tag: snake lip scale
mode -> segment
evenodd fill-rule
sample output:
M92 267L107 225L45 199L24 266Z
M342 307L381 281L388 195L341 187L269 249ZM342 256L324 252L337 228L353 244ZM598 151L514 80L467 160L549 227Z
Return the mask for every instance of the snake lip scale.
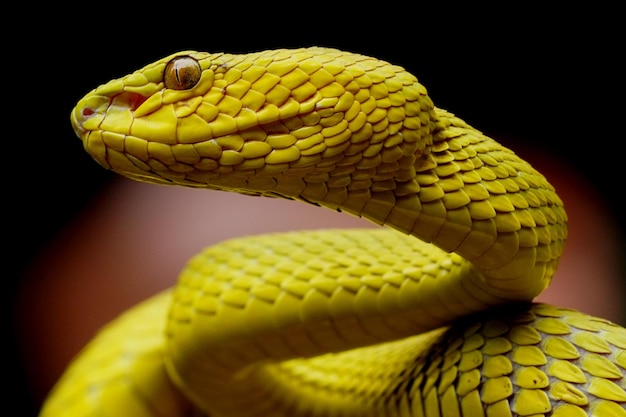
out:
M371 57L325 48L315 47L264 51L239 55L185 51L170 55L128 75L99 86L82 98L71 113L71 122L86 151L102 166L134 180L296 200L366 218L383 227L377 229L301 231L233 239L206 249L190 260L174 288L143 302L106 326L70 365L45 402L40 416L388 416L454 417L545 416L626 417L626 329L606 320L572 310L531 301L548 285L558 265L567 234L567 217L561 200L545 177L514 153L434 103L416 77L400 67Z

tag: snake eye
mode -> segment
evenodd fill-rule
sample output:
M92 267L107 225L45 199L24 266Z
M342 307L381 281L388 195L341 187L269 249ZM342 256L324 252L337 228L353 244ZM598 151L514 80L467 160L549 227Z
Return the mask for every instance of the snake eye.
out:
M185 90L193 88L197 84L200 79L202 70L199 63L195 59L188 56L181 56L175 58L168 62L165 68L163 79L166 88L177 90Z

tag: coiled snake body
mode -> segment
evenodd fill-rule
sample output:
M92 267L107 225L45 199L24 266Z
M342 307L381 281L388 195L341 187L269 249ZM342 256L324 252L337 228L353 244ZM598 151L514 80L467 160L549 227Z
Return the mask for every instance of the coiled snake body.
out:
M70 366L44 405L41 416L444 416L626 416L626 331L615 324L571 310L529 302L550 283L566 239L566 215L561 201L544 177L510 151L446 111L436 108L416 78L401 68L369 57L323 48L308 48L239 55L180 52L91 91L72 111L72 123L86 150L104 167L137 180L295 199L364 217L389 228L366 230L319 230L235 239L207 249L190 261L173 290L150 299L106 327Z

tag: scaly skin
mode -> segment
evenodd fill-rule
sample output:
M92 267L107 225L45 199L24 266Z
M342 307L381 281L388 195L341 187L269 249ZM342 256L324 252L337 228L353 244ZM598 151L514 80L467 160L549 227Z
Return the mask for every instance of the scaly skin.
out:
M361 216L396 230L345 230L291 233L232 240L210 248L191 260L173 291L132 310L102 332L67 371L44 406L42 416L132 415L289 416L626 416L626 330L607 321L557 307L528 303L550 283L566 238L566 216L561 201L545 178L513 153L446 111L436 108L416 78L399 67L371 58L320 47L236 55L182 52L163 59L121 79L96 88L76 105L71 120L87 151L103 166L137 180L296 199Z

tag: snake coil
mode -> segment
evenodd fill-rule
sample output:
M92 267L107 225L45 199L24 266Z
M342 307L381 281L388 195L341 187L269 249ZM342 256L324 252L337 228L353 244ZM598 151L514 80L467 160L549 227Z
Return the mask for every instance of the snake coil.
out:
M435 107L421 83L402 68L370 57L324 48L304 48L239 55L179 52L87 93L72 112L72 123L85 148L102 166L136 180L298 200L364 217L389 228L366 230L318 230L233 239L203 251L189 262L176 287L137 306L106 327L69 367L43 407L42 416L423 416L553 416L626 416L626 330L607 321L564 308L529 302L550 283L566 239L566 216L562 202L546 179L518 156L448 112Z

